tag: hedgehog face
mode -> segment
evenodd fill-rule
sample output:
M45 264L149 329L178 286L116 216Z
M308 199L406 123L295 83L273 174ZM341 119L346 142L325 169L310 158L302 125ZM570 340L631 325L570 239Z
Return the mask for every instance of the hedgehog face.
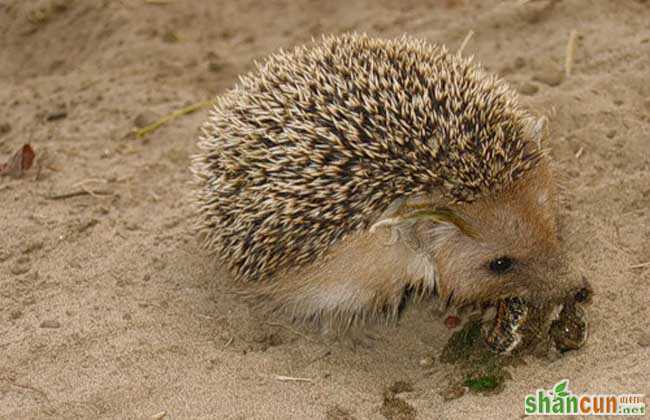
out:
M432 251L438 272L438 292L441 298L455 305L496 305L501 317L508 317L507 328L512 328L514 322L523 322L526 310L547 311L541 318L557 317L562 309L566 308L563 322L574 326L583 323L585 328L564 328L575 336L558 339L573 343L581 342L581 336L586 337L586 323L583 310L575 308L589 299L591 288L579 271L572 267L563 248L558 225L557 193L546 168L539 168L507 190L474 202L452 207L452 212L467 226L459 227L454 223L432 224L427 228L420 228L424 240L434 244ZM508 345L497 344L497 350L508 349ZM553 319L544 319L543 323L548 326Z
M551 182L543 182L549 175L545 169L541 168L507 190L469 204L461 204L451 210L469 227L464 229L447 227L436 239L435 256L440 276L442 294L454 294L452 300L462 303L499 299L516 296L530 302L561 302L570 294L577 294L585 285L579 272L570 265L560 239L558 223L557 192ZM434 227L433 234L439 234Z

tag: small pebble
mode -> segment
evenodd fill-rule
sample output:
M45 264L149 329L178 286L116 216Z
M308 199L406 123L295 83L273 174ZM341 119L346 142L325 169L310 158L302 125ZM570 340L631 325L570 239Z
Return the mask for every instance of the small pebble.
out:
M533 80L547 85L553 87L560 85L564 79L564 73L558 69L552 68L550 67L545 69L541 70L533 76Z
M17 275L28 273L31 268L29 263L21 263L17 261L11 268L10 270L12 274Z
M132 231L136 231L140 229L140 225L138 223L131 221L126 221L124 225L127 230Z
M145 110L136 116L134 120L134 124L136 128L143 128L148 126L154 123L159 120L160 116L154 112L149 110Z
M389 389L393 394L398 394L402 393L413 392L414 388L412 384L408 382L404 381L397 381L391 385Z
M64 65L65 65L65 61L60 59L56 59L50 64L49 71L52 72L60 68Z
M25 280L28 282L36 282L39 278L40 275L38 270L36 270L31 272L25 276Z
M18 310L15 310L10 313L10 320L16 320L22 317L23 315L22 311Z
M28 254L42 249L44 244L42 240L35 240L30 242L24 247L23 252L24 254Z
M218 61L210 61L208 64L208 71L215 73L217 73L223 70L224 66L225 67L223 63Z
M166 262L163 260L158 258L154 258L153 261L153 266L155 270L159 271L163 270L166 266Z
M648 333L642 333L638 339L637 341L638 345L642 347L642 348L646 348L650 347L650 334Z
M58 321L54 320L45 320L47 321L43 321L40 325L40 328L43 328L56 329L61 327L61 325Z
M513 71L513 69L508 65L504 65L499 71L500 75L502 75L502 76L511 74Z
M0 123L0 136L2 136L10 132L11 130L11 126L10 124L5 122L6 123Z
M2 262L6 261L12 257L12 253L11 253L8 251L1 249L0 250L0 262Z
M68 115L67 111L63 110L57 110L59 111L54 111L47 114L46 116L46 120L49 121L54 121L63 119L67 117Z
M452 386L440 393L444 401L449 401L454 400L460 398L466 394L469 388L462 386Z
M611 139L612 138L616 135L616 130L612 129L613 130L609 130L606 134L607 138Z
M179 42L180 39L177 33L171 30L167 30L162 36L162 38L163 42L168 43L175 43Z
M524 95L532 95L536 94L539 90L539 88L536 84L529 82L524 82L519 88L519 92Z
M77 229L79 233L83 233L84 232L90 228L98 224L100 222L96 219L90 219L80 224Z
M223 61L219 55L213 52L208 52L207 55L208 67L208 71L216 73L222 71L225 66L224 62Z
M419 361L419 365L422 367L427 368L433 366L434 362L434 359L428 356L423 358Z
M520 69L524 67L526 63L524 58L522 57L516 57L513 64L515 69Z
M174 218L164 223L163 226L164 229L172 229L179 225L181 221L181 219L179 218Z

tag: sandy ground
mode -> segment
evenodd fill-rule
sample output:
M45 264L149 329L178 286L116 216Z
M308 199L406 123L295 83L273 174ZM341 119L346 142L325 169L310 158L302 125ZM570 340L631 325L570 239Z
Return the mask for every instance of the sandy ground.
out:
M21 179L0 178L0 418L149 418L165 411L167 419L246 419L521 418L524 395L568 377L573 392L650 392L650 60L650 1L533 1L523 6L514 1L410 0L399 2L377 1L170 1L157 4L143 0L24 1L0 1L0 155L4 161L25 142L33 144L41 165ZM552 148L567 181L564 209L570 250L583 265L597 292L591 311L592 334L587 347L553 362L531 358L513 370L504 392L491 396L469 394L447 402L440 395L453 377L454 368L436 361L430 366L421 366L420 359L437 356L450 334L425 305L411 309L397 328L372 328L373 339L358 347L289 328L280 320L265 320L227 292L228 277L200 247L191 228L188 165L200 123L206 118L207 109L179 118L142 140L132 136L133 128L188 105L210 99L234 84L237 76L272 51L308 41L312 36L353 30L391 37L405 32L457 49L470 29L476 33L464 50L519 88L526 106L551 117ZM392 410L383 399L385 389L398 381L407 381L413 389L399 394L399 409ZM561 77L570 30L578 31L571 77ZM310 382L282 382L277 375L307 378Z

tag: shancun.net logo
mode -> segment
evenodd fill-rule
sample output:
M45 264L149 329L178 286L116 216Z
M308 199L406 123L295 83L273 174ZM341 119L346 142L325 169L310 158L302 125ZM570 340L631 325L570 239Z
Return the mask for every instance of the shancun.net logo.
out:
M565 379L555 384L552 390L538 389L535 394L530 394L525 397L525 415L618 415L641 416L646 415L646 407L643 394L602 394L594 395L586 394L576 395L567 389L569 381Z

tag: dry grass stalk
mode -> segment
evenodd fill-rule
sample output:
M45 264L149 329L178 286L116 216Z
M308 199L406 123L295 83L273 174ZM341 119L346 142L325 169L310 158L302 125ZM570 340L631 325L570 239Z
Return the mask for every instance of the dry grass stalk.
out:
M577 35L577 31L573 29L570 33L568 42L567 44L565 60L565 77L568 78L571 76L573 65L576 45Z
M470 30L465 37L460 46L457 53L460 56L468 43L474 34L474 30Z
M276 375L275 378L276 380L284 382L306 382L313 383L313 380L310 378L292 377L288 376Z
M159 128L165 124L174 120L180 117L194 112L211 105L215 102L209 100L190 105L186 107L182 108L164 116L157 121L151 124L140 129L134 130L135 134L137 138L143 138L155 131Z

